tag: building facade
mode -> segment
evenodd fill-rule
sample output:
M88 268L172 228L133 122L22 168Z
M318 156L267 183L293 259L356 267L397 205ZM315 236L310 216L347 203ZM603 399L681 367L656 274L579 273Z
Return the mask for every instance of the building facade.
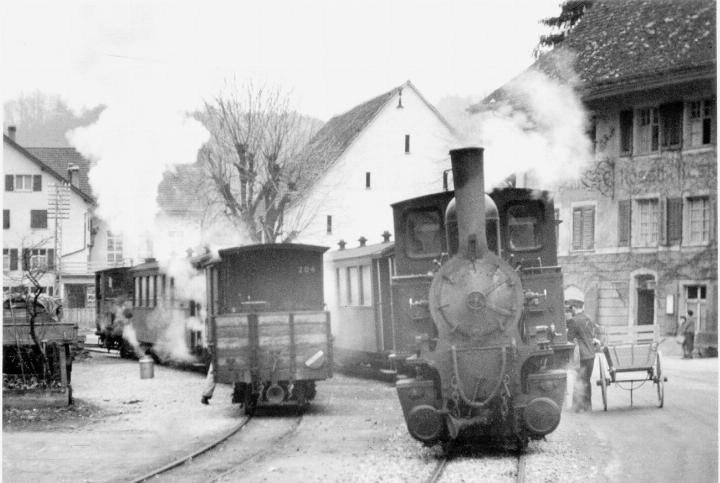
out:
M563 268L567 298L582 299L589 316L603 325L630 325L657 324L664 334L675 334L681 317L691 310L696 318L696 348L711 354L717 349L717 157L715 3L707 0L682 1L596 1L556 51L540 57L533 68L560 78L553 70L553 58L560 53L572 55L574 70L580 81L578 91L588 112L589 134L594 143L594 159L581 179L555 187L558 217L559 260Z
M93 293L85 288L94 285L94 276L91 269L96 224L93 217L94 202L90 194L80 188L79 167L71 164L64 174L15 142L11 131L9 136L3 135L3 168L4 174L3 211L3 292L23 292L35 286L29 277L35 277L45 293L72 300L70 305L85 306L88 301L93 301Z
M455 143L454 130L431 104L427 102L410 81L329 120L310 143L303 155L307 168L316 172L305 197L291 208L287 218L294 221L300 233L298 241L323 245L335 248L341 239L353 247L361 236L373 243L380 242L382 233L393 230L391 203L408 198L442 190L443 172L450 169L448 151Z

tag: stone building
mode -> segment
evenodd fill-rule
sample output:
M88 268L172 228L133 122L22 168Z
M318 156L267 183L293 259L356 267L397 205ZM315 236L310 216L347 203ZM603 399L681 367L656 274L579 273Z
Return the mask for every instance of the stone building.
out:
M716 6L711 0L673 1L616 0L595 2L559 47L538 59L533 67L558 78L553 61L559 54L570 52L575 73L579 76L579 92L588 111L589 133L595 145L595 160L580 180L556 187L556 207L562 223L558 227L560 261L565 275L566 298L584 298L586 313L603 325L657 324L666 335L675 333L680 316L692 309L697 317L696 347L709 353L717 349L717 231ZM485 101L501 95L500 89Z

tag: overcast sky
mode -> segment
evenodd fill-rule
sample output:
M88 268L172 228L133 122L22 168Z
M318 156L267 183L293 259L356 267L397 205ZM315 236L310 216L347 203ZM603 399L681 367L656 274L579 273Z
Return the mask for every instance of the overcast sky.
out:
M538 20L558 13L560 0L421 0L303 1L295 0L214 2L210 1L116 1L20 0L2 2L2 89L6 99L35 90L62 95L73 107L120 103L132 95L152 102L154 94L172 95L182 107L190 109L217 91L223 80L229 77L263 79L292 90L298 110L325 120L410 79L432 103L451 95L481 97L511 78L532 62L532 50L545 29Z

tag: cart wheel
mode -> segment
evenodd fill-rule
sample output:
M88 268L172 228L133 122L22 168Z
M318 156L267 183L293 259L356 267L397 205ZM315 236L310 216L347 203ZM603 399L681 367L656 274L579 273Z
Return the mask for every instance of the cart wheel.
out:
M599 373L600 379L599 383L600 383L603 406L604 411L607 411L607 385L606 370L605 363L603 359L604 355L600 355L598 359L599 363Z
M657 354L655 364L655 382L657 386L657 391L659 402L659 408L663 408L664 404L664 378L662 374L660 355L661 354Z

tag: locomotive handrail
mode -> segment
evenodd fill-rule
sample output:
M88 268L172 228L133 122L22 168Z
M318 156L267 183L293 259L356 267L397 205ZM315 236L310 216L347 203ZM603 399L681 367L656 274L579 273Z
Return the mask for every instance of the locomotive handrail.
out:
M520 269L524 272L538 272L543 273L541 272L552 271L554 272L561 271L562 266L556 265L554 266L543 266L527 267L523 267Z
M460 379L459 372L456 347L452 344L451 349L453 359L453 367L454 375L458 383L458 392L461 398L465 403L474 408L484 408L496 395L502 383L506 368L507 357L506 356L506 346L501 346L501 369L499 373L500 375L493 389L488 397L484 400L480 402L472 401L465 395L464 390L459 383Z

